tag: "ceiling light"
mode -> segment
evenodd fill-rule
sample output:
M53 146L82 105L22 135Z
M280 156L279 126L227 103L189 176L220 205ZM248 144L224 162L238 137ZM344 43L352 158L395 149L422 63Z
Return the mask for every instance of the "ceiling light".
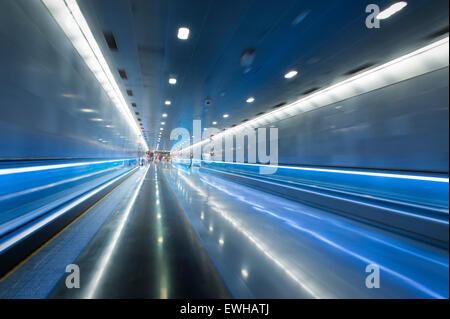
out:
M224 113L223 118L228 118L229 116L229 114L225 114Z
M168 80L169 84L171 84L173 85L177 83L177 79L175 78L169 78L169 82Z
M162 115L163 118L166 118L167 116L166 112L165 114L164 112Z
M93 118L90 120L94 121L99 122L103 121L103 119L99 118Z
M247 103L251 103L254 102L255 98L254 100L254 97L249 97L246 101Z
M288 79L289 79L294 77L299 73L295 70L292 70L290 71L283 76Z
M178 30L178 32L177 37L182 40L186 40L188 39L190 30L188 28L184 27L180 27Z
M83 108L79 110L82 111L80 112L91 113L96 111L91 109L85 108Z
M215 121L213 121L212 124L215 125L218 123Z
M394 14L401 10L406 6L407 6L407 2L403 1L401 1L393 4L384 10L379 13L376 17L379 20L387 19L388 18Z
M107 125L104 127L109 128L113 128L115 126L111 125Z
M141 135L140 134L139 128L128 106L102 53L78 5L76 0L42 0L42 2L47 8L53 17L79 54L102 86L110 99L137 136ZM144 140L140 138L145 150L148 150L148 146ZM65 97L72 97L71 94L66 94Z
M166 100L165 103L165 105L171 105L171 101L170 100ZM176 84L176 79L175 82Z
M160 129L161 131L165 129L161 127Z
M161 125L165 125L165 122L161 122Z
M74 98L77 96L73 94L62 94L63 97L70 98Z

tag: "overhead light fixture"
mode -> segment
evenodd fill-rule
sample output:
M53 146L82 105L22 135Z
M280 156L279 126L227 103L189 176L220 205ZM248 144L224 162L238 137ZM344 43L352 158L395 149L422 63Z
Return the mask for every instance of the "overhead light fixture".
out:
M178 30L178 32L177 37L182 40L186 40L188 39L190 30L188 28L184 27L180 27Z
M165 113L163 113L162 116L163 118L167 118L165 117L169 116Z
M86 108L83 108L79 110L82 112L89 113L97 112L94 110Z
M161 125L165 125L165 122L161 122Z
M173 85L177 83L177 79L175 78L169 78L169 82L168 80L169 84L171 84Z
M215 121L213 121L212 124L215 125L218 123Z
M255 101L254 97L249 97L246 101L247 103L251 103Z
M93 118L90 120L97 122L101 122L104 120L100 118Z
M170 100L166 100L165 103L165 105L171 105L171 101ZM176 81L175 82L176 84Z
M115 126L111 125L105 125L106 128L112 128Z
M161 127L160 130L161 131L165 129Z
M129 108L101 51L78 5L76 0L41 0L71 42L73 46L78 52L103 88L112 102L138 137L140 136L140 130ZM144 149L149 150L146 142L141 137L140 142L144 145ZM66 97L73 97L67 94Z
M437 70L448 67L449 63L449 36L392 60L320 90L267 113L258 116L251 120L231 128L226 128L221 132L213 137L213 140L220 139L231 134L235 134L243 130L266 126L272 123L296 116L303 113L311 111L324 106L340 102L356 96L401 82ZM180 150L182 152L209 142L209 137ZM224 114L223 117L227 118L229 114Z
M387 19L388 18L401 10L406 6L407 6L407 2L403 1L401 1L393 4L384 10L379 13L376 17L379 20Z
M289 79L295 77L298 73L298 71L294 70L292 70L290 71L283 76L287 79Z
M229 116L229 114L225 114L224 113L223 118L228 118Z
M73 94L62 94L63 97L68 98L74 98L77 96Z

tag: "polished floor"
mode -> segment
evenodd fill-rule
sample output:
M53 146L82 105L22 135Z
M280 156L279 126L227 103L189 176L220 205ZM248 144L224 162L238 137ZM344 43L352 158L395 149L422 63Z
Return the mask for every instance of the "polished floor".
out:
M332 214L328 212L257 190L193 169L176 168L160 164L142 168L4 279L0 284L0 298L224 298L228 297L243 298L448 298L449 266L448 251ZM67 289L65 283L65 266L72 263L80 266L81 284L80 289ZM365 284L367 275L366 268L370 263L380 266L380 288L367 288Z

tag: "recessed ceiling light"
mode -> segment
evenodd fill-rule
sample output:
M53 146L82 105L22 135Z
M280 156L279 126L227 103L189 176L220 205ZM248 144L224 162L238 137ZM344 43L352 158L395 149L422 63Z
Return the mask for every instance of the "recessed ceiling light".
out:
M173 85L177 83L177 79L175 78L169 78L169 82L168 80L169 84L171 84Z
M109 128L113 128L115 126L111 125L107 125L104 127Z
M254 102L255 98L254 100L254 97L249 97L246 101L247 103L251 103Z
M74 98L77 96L73 94L62 94L63 97L70 98Z
M90 120L94 121L99 122L103 121L103 119L99 118L93 118Z
M164 112L162 115L163 118L166 118L167 116L166 112L165 114Z
M224 113L223 118L228 118L229 116L229 114L225 114Z
M160 129L161 131L165 129L161 127Z
M384 10L379 13L376 17L379 20L387 19L388 18L394 14L401 10L406 6L407 6L407 2L403 1L401 1L393 4Z
M212 124L215 125L218 123L215 121L213 121Z
M91 113L96 111L91 109L85 108L83 108L79 110L82 111L80 112Z
M166 100L165 103L165 105L171 105L171 101L170 100Z
M190 30L188 28L184 27L180 27L178 30L178 32L177 37L182 40L186 40L188 39Z
M299 73L295 70L292 70L290 71L283 76L288 79L289 79L294 77Z

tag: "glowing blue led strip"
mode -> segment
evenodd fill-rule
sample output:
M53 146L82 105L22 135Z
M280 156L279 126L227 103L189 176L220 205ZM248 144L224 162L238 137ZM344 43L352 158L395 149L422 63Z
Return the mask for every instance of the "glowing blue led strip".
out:
M449 178L437 177L418 175L412 175L375 172L369 172L346 170L331 169L319 168L315 168L296 166L287 166L271 165L267 165L247 163L226 162L214 161L208 161L202 160L202 162L209 163L225 164L242 165L261 167L273 167L287 169L322 172L344 174L381 177L416 180L429 181L438 182L449 183Z
M100 164L106 163L121 162L126 161L131 159L120 159L118 160L97 161L87 162L70 163L62 164L45 165L35 166L30 166L11 168L0 169L0 175L6 175L20 173L33 172L37 171L50 170L62 168L75 167Z

